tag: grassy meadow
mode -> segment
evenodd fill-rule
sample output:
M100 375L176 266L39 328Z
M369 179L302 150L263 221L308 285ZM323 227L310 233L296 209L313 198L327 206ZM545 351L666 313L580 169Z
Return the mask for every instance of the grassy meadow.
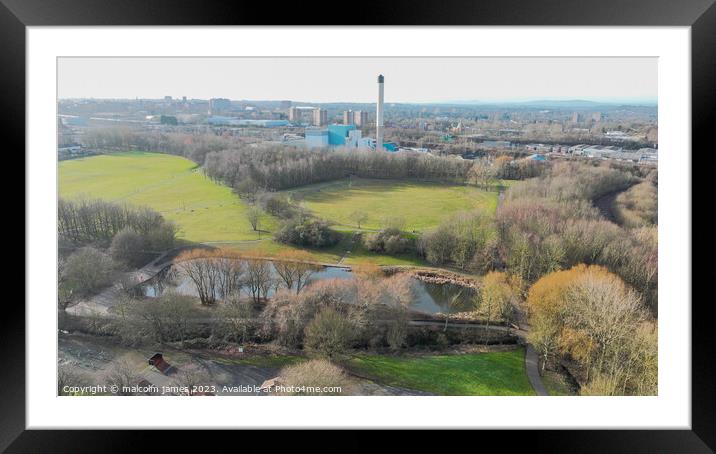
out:
M278 220L266 214L261 223L261 239L251 228L246 216L247 205L226 186L208 179L194 162L178 156L143 152L124 152L59 162L59 195L64 198L97 198L139 206L148 206L178 225L178 237L186 241L216 245L246 251L256 251L268 257L295 247L276 243L270 238L278 225ZM419 182L352 178L309 186L288 191L292 198L317 216L332 222L335 229L344 233L344 239L332 248L308 249L316 261L335 264L345 255L344 264L370 263L384 265L424 264L422 260L411 254L395 257L377 254L365 249L361 243L352 241L352 233L358 229L350 215L355 211L365 211L369 219L360 226L364 233L380 229L386 218L399 217L405 220L404 230L420 232L436 226L446 217L456 212L478 208L494 212L497 202L497 192L483 192L475 187Z
M357 228L356 222L351 219L351 214L356 211L366 212L369 218L361 225L361 229L376 230L382 228L385 218L398 217L405 219L404 229L408 231L424 231L436 226L446 218L456 212L480 208L494 214L497 204L497 192L486 192L471 186L439 184L426 182L352 178L307 186L289 191L294 199L319 217L329 220L340 226Z
M194 242L225 242L257 240L259 236L252 229L245 215L247 207L228 187L214 182L204 176L195 163L181 157L155 153L127 152L59 162L59 195L65 198L101 198L109 201L124 202L134 205L151 207L179 226L179 238ZM266 215L261 224L262 229L270 231L276 227L276 220Z
M535 395L526 374L523 347L509 351L467 354L406 357L375 355L357 355L347 363L348 368L377 382L393 386L418 390L440 395Z

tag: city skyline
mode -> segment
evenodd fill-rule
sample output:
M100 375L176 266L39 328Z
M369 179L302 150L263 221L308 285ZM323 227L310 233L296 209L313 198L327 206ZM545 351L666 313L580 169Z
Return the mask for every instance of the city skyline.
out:
M656 58L594 57L462 57L458 58L428 57L395 58L379 57L304 57L160 58L108 57L85 58L66 57L58 59L58 98L133 99L158 99L166 96L193 99L228 98L232 100L274 101L287 100L310 103L374 103L377 95L375 76L381 72L386 78L386 103L433 104L476 104L582 100L605 103L637 104L654 105L657 101L657 62Z

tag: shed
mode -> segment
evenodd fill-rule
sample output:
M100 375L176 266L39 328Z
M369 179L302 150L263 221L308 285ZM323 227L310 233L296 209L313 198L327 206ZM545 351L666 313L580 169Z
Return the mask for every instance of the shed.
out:
M174 368L169 363L165 361L161 353L156 353L148 360L148 364L153 366L162 373L166 375Z

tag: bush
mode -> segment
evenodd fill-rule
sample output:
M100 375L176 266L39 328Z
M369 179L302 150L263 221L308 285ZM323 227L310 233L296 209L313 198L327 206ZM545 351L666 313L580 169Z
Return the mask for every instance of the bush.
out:
M295 365L288 366L283 369L279 376L279 381L281 385L294 389L281 392L277 394L292 395L339 395L349 383L348 377L343 370L339 367L326 360L314 359L309 361ZM324 390L327 388L340 388L340 392L338 389ZM306 387L315 388L317 389L310 389Z
M294 216L296 212L296 208L291 204L286 196L273 193L268 193L259 197L259 203L267 213L282 219L288 219Z
M399 230L392 228L388 228L377 233L368 235L365 237L364 244L368 250L379 253L386 253L392 255L405 253L415 249L414 241L402 236Z
M113 239L110 248L110 254L114 260L132 268L138 268L147 262L149 255L147 251L147 242L145 238L134 230L130 228L125 228L116 234Z
M116 267L114 261L109 257L97 249L90 247L83 247L68 257L61 278L60 291L71 293L75 297L86 297L94 294L103 288L111 284Z
M340 240L340 234L331 229L326 221L315 219L307 219L301 220L293 218L285 222L278 231L275 236L276 240L282 243L313 247L326 247L334 245Z
M397 351L406 345L408 330L408 323L407 319L396 319L389 325L386 335L386 339L390 348Z
M332 308L323 308L306 328L305 335L305 345L308 349L331 358L335 357L341 354L350 347L355 335L355 331L353 325Z
M147 244L148 249L157 255L161 251L168 250L174 247L176 239L177 227L173 222L164 222L144 234Z
M464 270L479 271L488 270L492 267L497 245L496 231L493 221L479 210L457 214L444 221L434 230L423 235L420 240L420 251L430 263L440 265L451 263Z

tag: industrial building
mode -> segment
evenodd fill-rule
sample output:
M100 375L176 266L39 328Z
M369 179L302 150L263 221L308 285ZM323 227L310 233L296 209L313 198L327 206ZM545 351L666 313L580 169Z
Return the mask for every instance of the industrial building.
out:
M219 116L211 116L206 120L208 124L218 126L244 126L269 127L277 127L288 126L289 122L285 120L254 119L241 119L233 117Z
M305 129L305 145L309 148L332 147L359 148L372 148L374 145L372 139L362 137L362 133L354 125L332 124L325 128L310 127Z
M305 144L307 148L317 148L328 147L329 143L329 134L327 129L319 128L306 128L305 133Z
M573 155L591 157L595 158L610 157L611 154L624 151L621 147L613 146L591 145L581 144L569 148L569 153Z

